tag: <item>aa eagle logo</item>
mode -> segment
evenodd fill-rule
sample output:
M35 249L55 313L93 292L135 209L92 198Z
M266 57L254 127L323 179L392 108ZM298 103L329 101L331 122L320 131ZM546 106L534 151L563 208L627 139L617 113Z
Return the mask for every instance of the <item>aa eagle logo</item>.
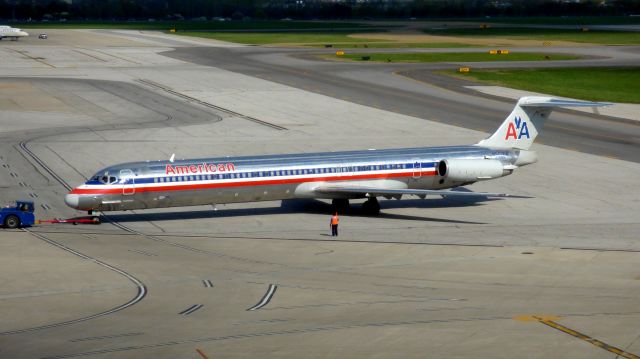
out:
M530 137L529 131L528 129L527 122L522 120L520 117L516 116L513 122L509 123L506 135L505 140L512 138L518 140L525 136L528 140Z

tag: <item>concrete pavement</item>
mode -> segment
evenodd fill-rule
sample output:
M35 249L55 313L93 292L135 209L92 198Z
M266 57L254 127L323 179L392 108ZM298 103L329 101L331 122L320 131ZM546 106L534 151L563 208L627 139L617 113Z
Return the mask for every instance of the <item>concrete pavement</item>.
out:
M383 213L378 219L355 214L342 217L340 238L328 237L328 204L321 201L271 202L116 213L108 215L115 223L96 226L38 226L32 232L0 230L0 316L0 356L10 358L65 358L200 357L197 348L210 357L425 357L456 357L603 358L615 354L541 322L549 320L634 354L640 353L637 337L639 283L637 267L640 200L636 189L640 166L636 163L538 144L540 162L501 180L473 185L470 189L529 195L535 198L474 202L437 199L381 201ZM74 185L106 165L133 160L211 156L474 143L486 133L438 122L426 109L420 117L373 107L381 99L371 97L372 107L264 79L262 74L243 73L171 59L159 53L170 46L88 47L90 53L106 52L103 62L73 51L74 31L60 45L38 51L27 43L11 44L45 59L20 58L18 63L0 67L3 77L0 87L17 89L0 106L0 197L5 200L17 197L36 198L39 218L78 215L63 204L64 183ZM222 108L287 128L280 130L223 112ZM23 152L23 142L60 180ZM270 285L278 286L264 307L248 312L269 293ZM250 68L251 62L238 62L236 66ZM422 86L407 79L407 88ZM0 47L3 56L16 52ZM184 95L175 97L162 88Z

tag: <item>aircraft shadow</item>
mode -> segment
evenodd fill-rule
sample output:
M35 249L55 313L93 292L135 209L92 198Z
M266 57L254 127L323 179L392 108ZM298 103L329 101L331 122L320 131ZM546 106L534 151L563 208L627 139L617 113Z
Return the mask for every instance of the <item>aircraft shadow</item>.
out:
M163 221L234 217L301 213L325 215L330 215L333 210L331 204L316 199L296 199L292 200L282 200L280 207L267 207L247 208L208 210L182 211L154 213L143 212L139 213L120 213L106 215L112 220L118 222ZM500 199L481 197L451 197L439 199L432 199L380 200L381 212L375 217L389 219L468 224L486 224L482 222L467 221L398 214L384 213L385 209L410 208L419 208L429 209L459 207L479 206L486 202ZM353 203L349 211L342 214L347 216L368 217L373 216L363 212L359 203Z

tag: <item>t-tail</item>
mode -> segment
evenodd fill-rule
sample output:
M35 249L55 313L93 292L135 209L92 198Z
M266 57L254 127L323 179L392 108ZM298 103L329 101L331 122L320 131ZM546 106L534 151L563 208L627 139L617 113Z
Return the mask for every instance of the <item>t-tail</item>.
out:
M544 123L548 118L553 109L559 107L598 107L611 105L610 103L582 101L566 99L561 99L546 97L521 97L511 113L496 131L488 138L481 141L477 144L479 146L501 148L512 148L524 150L528 150L531 146L537 136L541 133Z

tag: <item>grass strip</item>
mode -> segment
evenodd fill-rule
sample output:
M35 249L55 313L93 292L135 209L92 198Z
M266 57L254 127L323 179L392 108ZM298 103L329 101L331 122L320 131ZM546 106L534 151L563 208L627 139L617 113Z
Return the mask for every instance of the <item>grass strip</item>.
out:
M396 62L480 62L503 61L536 61L559 60L570 60L579 59L579 56L570 55L517 52L512 52L508 54L490 54L486 52L478 53L449 52L447 53L371 53L345 54L341 56L332 55L326 56L323 58L340 59L344 59L354 61Z
M335 46L341 46L346 44L361 43L373 43L385 40L381 40L358 38L352 38L347 36L355 32L337 32L303 32L299 33L293 32L195 32L177 32L178 35L191 36L206 38L245 44L261 45L272 44L307 45L324 46L324 44L332 44Z
M432 35L443 36L476 37L487 37L511 39L521 39L545 41L563 41L583 43L591 43L611 45L631 45L640 44L640 32L612 31L600 31L596 30L582 31L582 29L512 28L502 28L491 27L483 29L478 27L475 28L441 29L437 30L431 29L424 30L424 32Z
M595 101L605 101L627 103L640 103L640 68L555 68L553 69L501 70L472 70L468 73L463 74L453 71L442 71L441 73L466 79L479 81L490 84L565 97Z
M335 48L345 49L346 48L460 48L473 47L474 45L453 42L441 43L414 43L392 42L388 40L378 39L356 38L350 37L349 35L359 32L358 31L333 31L303 32L299 33L291 32L204 32L184 31L175 33L179 35L200 37L245 44L258 45L292 45L312 47L323 47L330 45ZM372 30L368 30L365 32L372 32Z
M640 17L636 16L564 16L560 17L538 16L528 16L526 17L495 17L457 18L452 18L442 19L442 21L468 22L491 23L528 25L526 24L555 25L613 25L636 24L640 24Z
M390 42L387 40L375 40L378 41L383 41L385 42L362 43L347 43L335 44L333 47L344 49L355 48L463 48L476 47L478 46L469 44L452 42L433 42L429 43L415 42ZM324 45L309 45L312 47L324 47Z

